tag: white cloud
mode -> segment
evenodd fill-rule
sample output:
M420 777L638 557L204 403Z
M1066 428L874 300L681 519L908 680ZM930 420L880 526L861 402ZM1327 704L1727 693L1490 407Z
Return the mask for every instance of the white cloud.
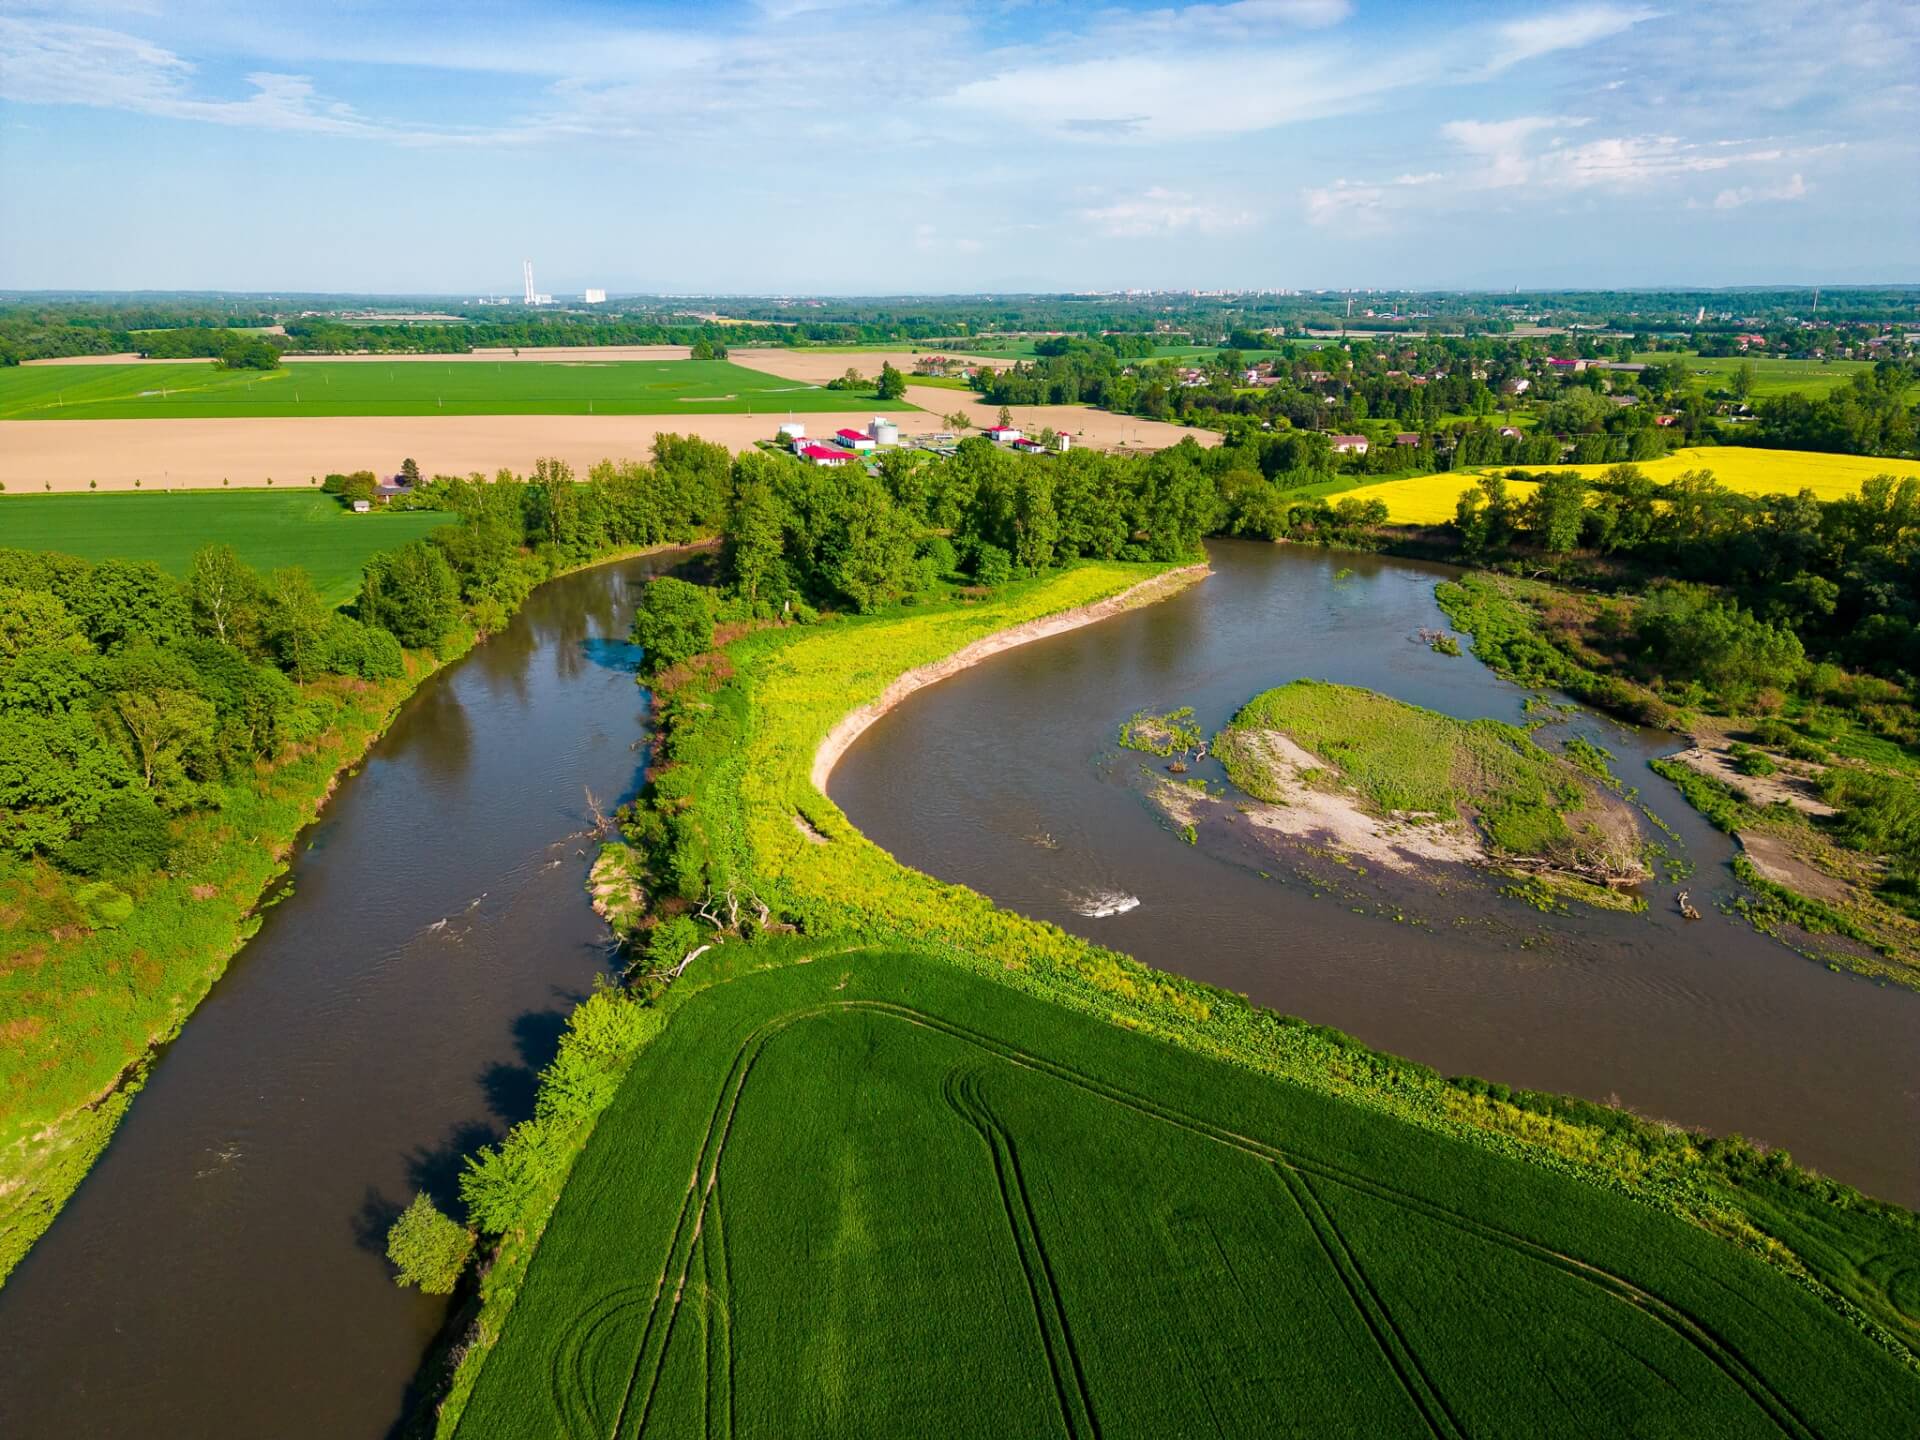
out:
M1645 21L1658 18L1659 12L1645 6L1625 7L1603 4L1561 9L1496 26L1493 33L1491 70L1496 73L1528 60L1559 51L1581 48L1621 33Z
M1765 187L1744 186L1724 189L1717 194L1712 207L1717 210L1730 210L1739 208L1756 201L1789 201L1804 198L1810 189L1799 172L1795 172L1785 181L1775 186Z
M1192 195L1155 186L1139 196L1079 211L1080 218L1111 238L1136 238L1163 236L1186 231L1215 234L1251 225L1254 217L1248 212L1197 201Z

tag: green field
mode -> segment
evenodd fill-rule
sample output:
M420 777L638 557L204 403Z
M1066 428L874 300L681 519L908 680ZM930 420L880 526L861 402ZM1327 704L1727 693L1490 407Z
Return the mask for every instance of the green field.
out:
M222 371L209 362L16 367L0 371L0 420L553 414L654 415L913 410L903 402L880 402L872 394L838 392L719 361L406 361L388 363L301 361L270 371Z
M455 518L439 512L352 515L333 497L313 491L264 491L244 490L154 494L92 493L0 498L0 548L63 552L91 560L118 559L153 562L171 575L184 576L194 553L207 543L229 543L245 563L262 573L283 566L304 566L325 598L340 604L357 592L363 565L369 556L401 545Z
M1855 373L1872 371L1871 361L1841 361L1791 360L1761 356L1704 358L1693 352L1683 352L1678 356L1687 364L1690 388L1699 391L1731 388L1733 373L1744 363L1752 363L1755 375L1753 397L1762 398L1797 392L1816 398L1850 382ZM1632 358L1643 363L1659 363L1674 358L1674 352L1638 353Z
M1884 1436L1912 1433L1917 1388L1910 1371L1807 1289L1718 1237L1614 1193L1173 1047L927 960L873 948L818 947L753 973L761 947L730 947L634 1065L580 1160L458 1426L465 1440L525 1435L1459 1435Z

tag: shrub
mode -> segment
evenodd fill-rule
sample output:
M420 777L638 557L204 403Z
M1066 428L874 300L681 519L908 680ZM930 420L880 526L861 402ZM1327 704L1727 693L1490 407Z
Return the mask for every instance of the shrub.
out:
M642 671L650 676L708 650L713 642L714 624L712 598L705 588L671 577L660 577L649 584L633 622L630 639L643 650Z
M990 544L981 544L975 553L973 571L975 580L982 586L996 587L1007 584L1012 579L1012 564L1010 555L1003 548Z
M350 616L336 613L329 618L322 633L320 668L329 673L357 676L364 679L398 678L404 671L404 657L398 641L390 631L370 627Z
M402 1286L416 1285L426 1294L451 1294L475 1244L474 1233L441 1213L425 1193L418 1193L388 1231L387 1256L397 1269L396 1283Z
M80 887L74 894L74 899L83 913L90 928L98 930L115 928L131 917L135 908L133 899L109 882L97 881Z
M156 870L166 865L173 842L166 818L147 795L122 791L104 803L97 819L66 844L57 855L60 866L72 872L95 877L116 878Z

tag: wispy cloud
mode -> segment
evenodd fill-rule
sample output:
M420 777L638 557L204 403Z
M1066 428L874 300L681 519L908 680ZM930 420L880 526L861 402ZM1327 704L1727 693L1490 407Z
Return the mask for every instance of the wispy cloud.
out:
M1155 186L1142 194L1083 209L1079 212L1081 220L1106 236L1116 238L1138 238L1163 236L1189 231L1211 235L1252 225L1254 217L1249 211L1199 201L1189 194Z
M1659 17L1659 11L1643 6L1626 7L1603 4L1563 8L1497 25L1493 30L1490 68L1496 73L1533 59L1556 52L1582 48L1623 33L1637 25Z
M1757 201L1789 201L1803 199L1811 190L1800 173L1796 172L1779 185L1758 187L1746 186L1723 189L1714 197L1713 208L1722 211L1740 208Z

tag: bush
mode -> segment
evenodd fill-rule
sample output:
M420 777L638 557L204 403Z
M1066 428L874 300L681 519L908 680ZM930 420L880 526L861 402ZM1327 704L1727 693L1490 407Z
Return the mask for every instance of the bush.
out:
M712 597L705 588L671 577L661 577L649 583L632 625L630 640L643 649L642 671L650 676L703 652L712 647L714 628Z
M387 1256L397 1269L396 1283L402 1286L416 1285L426 1294L451 1294L475 1244L474 1233L442 1214L424 1193L418 1193L388 1231Z
M437 646L452 627L459 613L458 583L442 549L426 540L416 540L398 549L373 556L365 567L357 608L361 621L390 631L400 644L412 648Z
M388 630L371 628L350 616L336 613L329 618L322 633L320 668L329 673L356 676L365 679L397 678L404 673L404 657L398 640Z
M984 586L997 587L1008 583L1012 577L1012 564L1010 555L1003 548L990 544L981 544L974 555L974 577L977 583Z
M74 899L84 915L90 928L98 930L115 928L131 917L135 908L133 899L109 882L97 881L80 887L74 894Z
M103 878L116 878L158 870L166 865L173 843L167 820L147 795L123 791L104 803L98 817L58 851L58 863L69 872Z

